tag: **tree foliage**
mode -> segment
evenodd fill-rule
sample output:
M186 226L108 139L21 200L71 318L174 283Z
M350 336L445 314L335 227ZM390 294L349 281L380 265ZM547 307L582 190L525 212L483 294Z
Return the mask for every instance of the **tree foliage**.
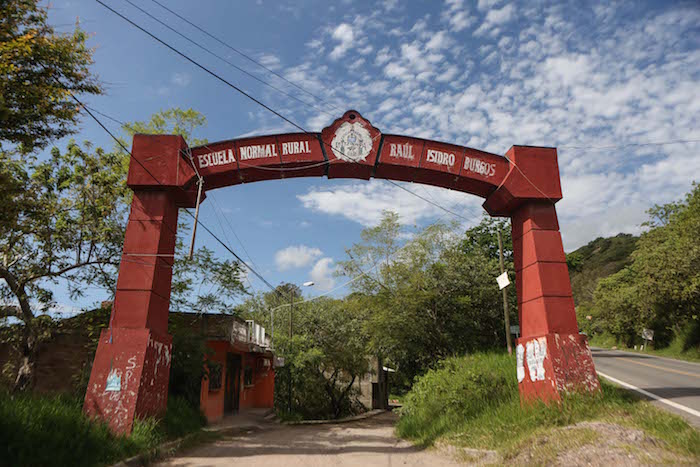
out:
M125 185L130 156L122 151L107 152L88 143L80 145L71 141L64 152L54 147L49 156L41 159L31 156L16 158L5 152L0 152L0 237L0 310L0 319L14 317L23 321L23 336L19 344L24 359L19 366L15 388L24 389L32 385L34 359L38 345L46 334L36 316L54 306L53 291L60 278L72 298L83 296L87 286L103 288L108 297L113 296L132 192ZM190 311L230 311L235 299L245 291L242 280L244 274L238 262L219 258L208 248L197 249L192 260L187 259L183 238L188 234L188 223L182 223L179 233L178 246L173 274L172 304L174 309ZM156 131L167 128L189 138L204 118L193 110L172 109L155 115L149 122L134 124L133 127L151 127Z
M594 295L593 316L594 330L609 332L619 339L631 344L644 328L655 329L655 341L662 346L681 333L682 327L699 321L700 307L700 243L697 236L700 231L700 186L696 184L683 201L653 208L649 211L650 220L647 226L652 227L639 238L636 249L631 256L632 262L622 270L600 281Z
M87 35L77 26L72 34L56 34L47 21L47 11L35 0L8 0L0 3L0 92L0 142L5 141L26 154L45 146L51 141L73 133L80 109L72 99L68 92L96 94L101 93L100 85L89 68L92 63L92 50L86 46Z
M0 179L8 189L2 191L0 202L0 276L4 281L0 286L0 300L4 317L13 316L23 320L25 336L23 354L25 359L18 374L16 385L18 390L30 384L34 354L38 337L34 324L37 311L45 311L53 305L52 285L56 284L59 277L65 279L70 296L77 297L84 293L84 284L88 283L110 288L119 259L123 234L127 192L124 180L125 168L122 157L70 141L65 152L55 148L46 160L17 161L4 154L0 155Z
M498 244L495 240L495 251L489 242L495 239L496 229L502 227L506 246L511 246L510 230L489 219L468 230L462 239L454 231L456 226L438 223L427 227L404 245L400 246L401 229L397 214L387 212L378 226L366 229L362 235L363 242L354 245L347 250L348 260L339 262L341 275L364 274L363 278L352 283L355 292L362 297L367 308L372 350L397 369L397 378L406 385L441 358L455 354L503 345L505 341L501 294L494 280L500 273L498 258ZM509 297L513 314L511 318L515 324L515 294ZM510 249L505 251L508 258L512 256ZM510 259L507 267L512 270Z
M285 368L278 371L275 394L277 409L283 412L288 411L288 399L290 380L292 387L292 412L307 418L336 418L356 411L357 405L354 399L353 383L369 372L369 359L366 311L361 302L349 298L339 300L323 297L314 301L302 302L301 290L293 284L283 284L274 292L259 294L249 299L237 309L240 314L264 325L269 332L273 328L271 321L274 312L274 345L276 353L285 359ZM289 337L290 314L293 321L293 337ZM292 305L292 297L297 303Z

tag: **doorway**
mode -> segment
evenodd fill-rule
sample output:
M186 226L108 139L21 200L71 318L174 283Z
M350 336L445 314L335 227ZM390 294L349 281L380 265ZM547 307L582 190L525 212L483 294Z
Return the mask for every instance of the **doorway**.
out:
M226 379L225 390L224 411L225 413L238 412L240 401L240 381L242 361L240 354L227 353L226 364Z

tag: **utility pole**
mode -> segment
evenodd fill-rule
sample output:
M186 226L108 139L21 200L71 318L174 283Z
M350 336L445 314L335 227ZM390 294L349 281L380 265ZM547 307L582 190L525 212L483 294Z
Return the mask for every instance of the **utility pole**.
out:
M508 305L507 294L507 288L504 286L502 290L503 298L504 315L506 338L507 348L509 355L512 354L512 347L510 331L510 326ZM503 245L501 232L500 227L497 232L498 234L498 239L500 255L499 254L500 265L500 269L502 275L504 272L504 264Z
M290 303L289 326L289 352L291 357L292 342L293 330L293 307L294 289L290 293ZM288 412L291 413L292 411L292 377L291 360L288 364L289 377L288 392Z

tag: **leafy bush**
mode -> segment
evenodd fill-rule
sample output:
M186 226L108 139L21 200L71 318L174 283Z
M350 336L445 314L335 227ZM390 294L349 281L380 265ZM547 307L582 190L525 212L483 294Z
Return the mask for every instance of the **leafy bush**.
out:
M206 424L206 418L200 410L191 405L186 398L170 395L168 399L168 405L166 414L161 423L163 430L167 438L177 438L198 430Z
M454 357L441 361L437 368L416 379L414 386L404 399L398 431L400 435L410 437L419 437L422 441L433 440L458 426L466 419L474 418L484 411L491 409L507 401L518 400L517 382L514 377L516 371L514 359L500 354L487 354L483 353L464 357Z
M183 398L193 407L199 407L202 380L206 375L206 361L212 350L206 344L205 338L200 335L184 332L176 328L171 330L173 336L172 355L169 384L169 394Z

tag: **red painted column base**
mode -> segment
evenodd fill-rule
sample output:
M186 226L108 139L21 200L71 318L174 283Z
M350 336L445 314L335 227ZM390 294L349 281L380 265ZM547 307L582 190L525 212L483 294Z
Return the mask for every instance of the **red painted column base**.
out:
M166 410L172 345L172 335L160 335L148 329L120 328L102 330L94 360L83 409L88 416L97 417L108 422L113 433L131 433L134 418L163 415ZM107 387L108 378L119 384Z
M538 337L521 338L516 340L517 374L521 402L526 403L534 400L553 401L560 401L563 393L578 392L595 393L600 391L600 386L595 369L591 352L585 335L579 334L561 334L553 333Z

